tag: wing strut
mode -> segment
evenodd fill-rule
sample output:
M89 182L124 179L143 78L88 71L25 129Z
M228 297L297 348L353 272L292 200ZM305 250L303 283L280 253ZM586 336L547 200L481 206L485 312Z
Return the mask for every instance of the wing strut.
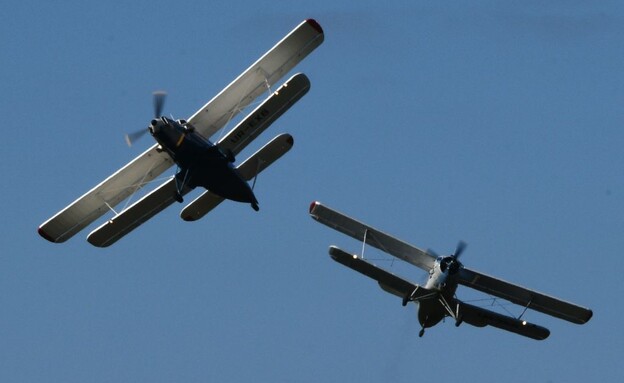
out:
M533 297L531 297L531 298L527 304L525 306L522 312L518 317L519 321L522 317L526 312L531 305L533 301Z
M364 255L366 246L366 241L368 234L369 231L367 227L364 232L363 240L362 245L361 258L364 259L365 259Z

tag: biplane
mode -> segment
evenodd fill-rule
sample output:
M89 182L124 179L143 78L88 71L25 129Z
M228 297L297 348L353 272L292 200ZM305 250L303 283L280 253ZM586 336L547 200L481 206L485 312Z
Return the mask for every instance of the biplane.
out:
M318 202L312 202L309 212L313 219L351 237L400 259L427 272L428 276L425 285L415 284L369 262L359 255L347 253L335 246L329 247L329 255L336 261L377 281L383 290L400 298L404 306L413 301L417 304L417 315L421 328L418 336L423 337L426 328L432 327L448 317L454 318L456 327L465 322L477 327L491 326L538 340L546 339L550 333L548 329L521 319L528 308L533 310L577 324L585 324L592 316L592 310L492 277L466 267L458 260L466 247L465 242L459 242L454 253L446 256L440 256L430 251L424 251L345 215ZM461 301L456 296L456 291L459 285L465 286L524 307L519 317L509 316Z
M266 53L187 120L177 120L161 115L164 98L164 93L154 94L155 116L144 132L149 132L156 141L154 145L41 225L37 230L43 238L56 243L63 243L109 211L114 215L90 233L87 238L90 243L99 247L109 246L158 213L175 202L183 202L185 195L197 187L202 187L207 190L181 210L181 218L187 221L198 220L226 199L248 203L257 211L258 202L248 182L256 179L257 175L293 147L293 137L288 134L280 134L240 164L235 166L236 155L303 96L310 89L310 82L303 73L295 74L272 93L270 88L324 41L324 34L320 25L312 18L301 23ZM177 168L176 174L132 204L127 203L118 213L113 209L123 201L127 200L145 185L149 184L175 164ZM245 108L266 92L267 97L231 130L215 143L208 139L221 129Z

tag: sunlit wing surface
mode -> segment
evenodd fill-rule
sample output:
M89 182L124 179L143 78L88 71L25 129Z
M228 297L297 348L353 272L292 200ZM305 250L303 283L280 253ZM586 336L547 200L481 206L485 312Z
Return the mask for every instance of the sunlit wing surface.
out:
M267 86L272 86L311 52L323 42L324 34L320 25L315 20L309 19L303 22L223 90L190 118L189 122L204 136L210 136L219 130L235 115L263 93L267 91Z
M251 142L265 130L278 118L307 93L310 88L310 83L308 77L301 73L298 73L293 76L276 91L256 108L241 122L216 144L224 151L229 150L235 155L239 153Z
M248 181L268 167L292 148L294 141L292 137L288 134L281 134L269 142L237 167L237 171L244 180ZM199 219L209 212L222 202L223 198L209 191L206 191L184 208L180 214L181 218L187 221L194 221Z
M318 202L313 202L310 207L310 215L319 222L360 241L366 241L366 243L374 247L427 271L433 268L435 261L435 257L418 248L371 227L328 207Z
M525 321L507 316L459 301L459 315L464 322L477 327L484 327L488 325L534 339L539 340L544 340L549 336L550 332L548 329Z
M174 164L171 158L165 153L158 153L155 145L141 155L102 182L44 223L38 229L39 234L49 241L59 243L67 240L80 231L134 193L147 183L153 180Z
M305 20L263 56L192 116L189 120L200 134L209 137L223 127L226 123L282 77L312 51L322 43L324 35L320 26L315 20ZM41 225L38 230L39 234L46 239L53 242L64 242L127 198L148 182L152 181L173 165L171 158L164 152L158 153L155 145Z
M593 314L591 310L561 300L487 275L466 268L460 270L458 281L461 284L506 300L519 305L562 319L579 324L587 323Z
M337 262L371 278L377 281L382 289L401 298L410 295L413 300L419 300L433 295L433 292L410 282L358 257L356 255L350 254L332 245L329 249L330 256Z

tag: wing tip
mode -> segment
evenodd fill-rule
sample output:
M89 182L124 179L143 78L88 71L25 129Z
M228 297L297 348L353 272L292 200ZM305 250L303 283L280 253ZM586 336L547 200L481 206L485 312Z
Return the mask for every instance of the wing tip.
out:
M38 234L45 239L53 243L58 243L58 241L54 239L54 238L44 231L43 227L41 226L40 226L37 231L38 231Z
M314 212L317 206L321 205L321 203L315 200L315 201L312 202L309 207L309 213L312 215L314 215Z
M305 20L305 22L311 26L313 28L320 34L324 34L324 32L322 28L318 22L314 19L312 18L310 18Z
M577 323L581 324L584 324L588 322L593 316L593 311L590 309L586 309L586 315L582 318L578 318L581 320Z
M185 215L180 215L180 216L184 221L188 222L192 222L197 220L197 218L192 214L189 213Z

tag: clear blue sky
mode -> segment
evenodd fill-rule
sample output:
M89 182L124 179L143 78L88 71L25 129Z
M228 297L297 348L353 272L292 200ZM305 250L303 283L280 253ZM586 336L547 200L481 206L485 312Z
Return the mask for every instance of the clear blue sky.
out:
M352 382L428 382L440 379L491 382L574 382L622 380L624 347L621 272L624 267L624 128L624 9L620 1L504 1L452 2L427 1L289 2L228 1L218 4L209 1L61 2L10 0L3 5L0 26L0 112L3 122L0 283L0 382L237 382L241 381ZM122 134L146 126L151 117L151 91L165 88L169 93L165 112L179 118L187 118L303 19L316 18L326 31L325 43L297 68L311 78L312 90L253 144L247 154L280 132L295 136L295 148L260 177L255 189L262 210L257 214L247 205L226 202L201 221L189 224L178 219L179 206L172 207L108 249L93 248L85 239L91 227L62 245L49 244L35 233L38 225L152 144L150 137L129 150ZM472 268L594 309L594 319L582 327L529 311L525 318L551 329L551 337L542 343L491 328L455 327L450 321L433 328L421 340L413 304L404 309L397 298L382 292L372 281L331 261L326 250L331 243L357 253L360 244L312 221L307 206L316 199L423 248L449 253L460 239L470 243L462 261ZM424 275L416 269L381 261L381 265L419 283ZM471 295L460 287L460 299Z

